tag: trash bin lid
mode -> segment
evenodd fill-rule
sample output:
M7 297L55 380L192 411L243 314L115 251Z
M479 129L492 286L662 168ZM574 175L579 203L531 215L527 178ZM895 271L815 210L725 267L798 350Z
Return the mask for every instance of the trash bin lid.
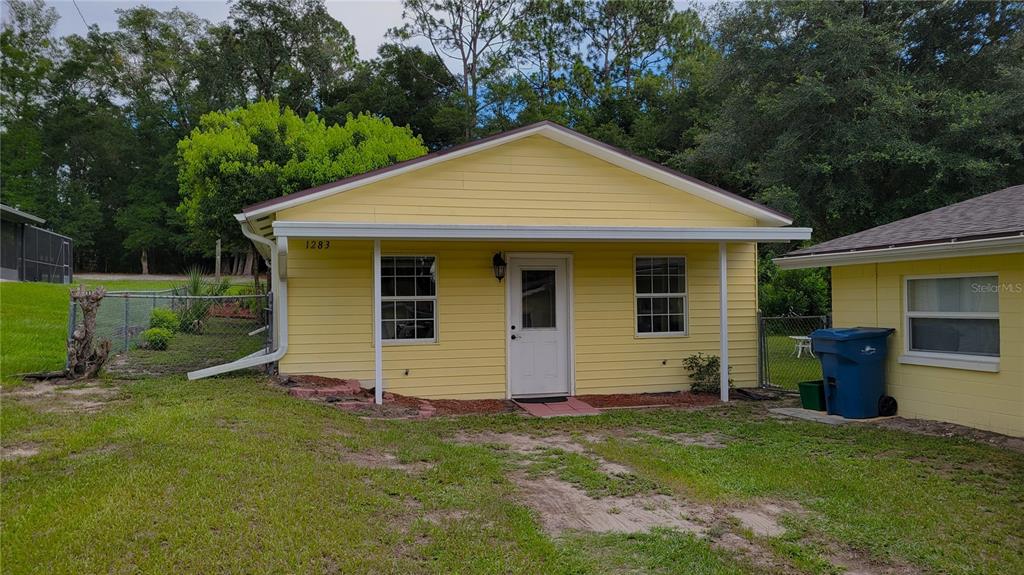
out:
M815 339L837 341L844 341L882 337L887 337L896 331L892 328L883 328L855 327L853 328L830 328L818 329L811 333L810 338Z

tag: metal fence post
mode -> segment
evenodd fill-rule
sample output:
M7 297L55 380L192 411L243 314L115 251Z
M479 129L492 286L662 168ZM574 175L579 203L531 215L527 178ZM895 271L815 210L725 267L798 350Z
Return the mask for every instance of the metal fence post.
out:
M65 370L70 369L70 346L74 336L74 332L76 325L76 315L77 307L73 298L69 294L68 334L66 342L67 346L65 362Z
M127 352L129 347L129 302L130 300L127 293L124 296L124 352Z
M756 375L759 388L760 387L766 387L763 377L764 369L763 371L764 352L763 339L762 316L761 312L758 310L756 314L757 336L757 370Z

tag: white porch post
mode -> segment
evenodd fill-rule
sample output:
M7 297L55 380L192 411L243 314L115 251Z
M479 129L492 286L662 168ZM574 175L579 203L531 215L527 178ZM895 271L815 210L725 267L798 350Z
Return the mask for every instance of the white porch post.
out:
M727 276L727 242L719 242L720 294L720 400L726 403L729 399L729 372L728 349L728 299Z
M381 317L382 310L381 295L382 290L381 283L381 244L379 239L375 239L373 246L373 287L373 322L374 357L375 367L375 403L379 405L383 403L382 350Z

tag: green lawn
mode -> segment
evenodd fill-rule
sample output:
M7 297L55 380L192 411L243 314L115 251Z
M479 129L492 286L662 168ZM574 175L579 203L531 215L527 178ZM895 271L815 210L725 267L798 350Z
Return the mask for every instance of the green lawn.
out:
M0 432L4 448L33 446L37 455L3 461L0 548L4 573L188 572L193 573L685 573L714 574L841 573L836 550L881 572L891 567L901 573L999 574L1024 572L1024 481L1024 455L964 440L921 436L864 425L831 427L768 417L760 404L743 403L696 411L665 410L621 411L591 418L532 420L511 415L395 421L358 418L327 405L294 399L255 375L191 381L177 376L129 381L103 380L107 403L99 412L54 412L48 400L3 397ZM634 534L544 531L537 513L524 503L522 477L547 477L573 485L596 498L660 495L725 512L770 501L792 510L781 517L787 533L774 537L755 536L733 521L716 521L703 537L665 528ZM8 359L52 369L52 348L61 348L63 316L36 309L49 302L32 289L12 290L3 283L4 373ZM495 444L466 442L463 438L487 431L570 438L580 450L551 448L525 454ZM678 435L715 438L715 446L671 440ZM624 465L630 473L606 471L601 462ZM31 347L8 342L30 342L49 356L36 358ZM28 313L34 320L8 321Z
M805 351L799 358L796 354L794 340L784 335L769 335L767 339L767 375L772 386L796 391L798 382L823 379L819 360Z

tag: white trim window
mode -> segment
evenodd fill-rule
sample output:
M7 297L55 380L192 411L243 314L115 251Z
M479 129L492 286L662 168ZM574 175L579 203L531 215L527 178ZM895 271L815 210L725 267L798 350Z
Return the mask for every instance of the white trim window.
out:
M680 256L637 256L634 260L636 335L641 336L673 336L686 335L687 327L686 259Z
M905 354L954 359L997 360L1000 352L999 329L999 280L997 274L918 277L905 278Z
M415 256L381 256L381 328L382 342L435 342L437 337L436 256Z

